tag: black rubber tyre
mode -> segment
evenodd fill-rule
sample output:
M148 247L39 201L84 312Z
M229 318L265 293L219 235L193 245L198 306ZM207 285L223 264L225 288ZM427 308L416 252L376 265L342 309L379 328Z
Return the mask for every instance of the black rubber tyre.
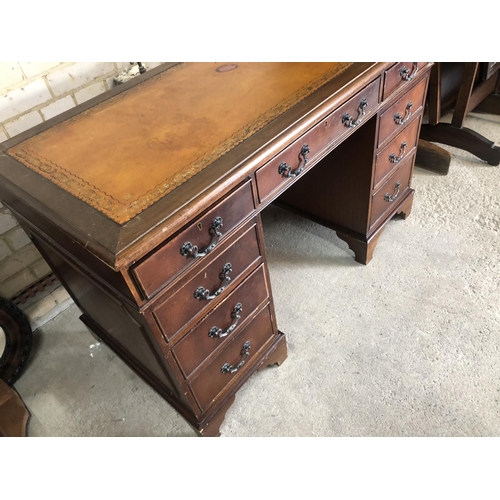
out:
M15 305L11 302L0 297L0 328L2 328L5 336L5 347L3 353L0 353L0 379L4 380L7 384L11 385L18 379L27 363L32 347L32 332L30 324L23 312Z

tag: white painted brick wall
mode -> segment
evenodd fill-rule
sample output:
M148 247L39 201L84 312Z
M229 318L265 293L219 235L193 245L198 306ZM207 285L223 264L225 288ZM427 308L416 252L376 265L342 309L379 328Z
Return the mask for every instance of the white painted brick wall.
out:
M72 95L68 95L55 101L40 109L40 111L44 119L47 120L59 114L70 109L76 105L75 100Z
M15 62L0 62L0 88L4 89L23 81L26 78L23 72L19 63Z
M4 235L4 240L9 244L11 248L15 251L19 250L30 243L30 240L28 236L25 232L21 227L18 226L13 229Z
M116 66L112 63L79 63L68 67L65 67L59 70L55 70L47 75L47 80L50 87L56 96L60 96L83 87L90 83L103 78L117 72Z
M49 73L53 69L63 64L59 62L21 62L17 64L19 64L26 78L30 78L35 77L39 75L45 75Z
M30 269L35 275L38 279L39 279L43 278L49 274L50 274L51 270L49 266L45 260L41 259L32 265Z
M0 143L108 90L114 85L113 77L125 68L129 66L129 62L0 62ZM0 203L0 296L10 298L50 273L50 269L7 208ZM159 66L159 62L144 63L147 70Z
M7 298L11 298L21 291L28 287L37 281L36 277L29 268L25 268L11 277L6 279L0 283L0 295L1 295Z
M106 90L106 82L99 82L90 85L76 92L75 93L75 98L78 104L80 104L102 93Z
M34 108L39 105L44 104L53 98L44 80L41 78L26 84L19 88L9 91L4 89L0 95L0 121L5 123L8 119L16 117L29 110Z
M12 254L12 250L9 247L4 241L0 240L0 261L1 261L7 257Z
M5 233L15 227L16 227L17 223L15 219L7 209L3 208L1 209L0 210L0 235Z
M40 260L41 256L32 244L26 246L0 262L0 276L5 279L11 278L16 274L27 268L31 265Z
M4 126L8 134L12 137L19 134L24 131L29 129L37 125L43 121L42 116L39 111L31 111L15 119L8 122Z

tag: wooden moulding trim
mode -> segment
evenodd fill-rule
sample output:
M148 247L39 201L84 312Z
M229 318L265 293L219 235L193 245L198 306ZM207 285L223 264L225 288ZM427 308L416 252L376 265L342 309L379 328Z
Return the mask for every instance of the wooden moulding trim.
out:
M77 206L73 210L80 222L86 222L84 226L77 228L76 221L69 221L50 206L50 200L62 195L63 198L73 198L68 194L37 174L16 163L12 158L4 157L0 154L0 195L2 202L15 212L16 217L22 216L26 220L32 220L32 216L46 220L87 249L97 258L109 267L113 268L115 254L112 250L116 245L120 230L118 225L110 226L105 234L105 241L99 240L90 236L90 227L104 227L105 222L101 216L94 219L82 217L82 214L96 211L79 200L75 199ZM14 167L19 173L20 168L25 169L27 174L22 176L24 184L22 188L13 182ZM35 198L36 194L39 199Z

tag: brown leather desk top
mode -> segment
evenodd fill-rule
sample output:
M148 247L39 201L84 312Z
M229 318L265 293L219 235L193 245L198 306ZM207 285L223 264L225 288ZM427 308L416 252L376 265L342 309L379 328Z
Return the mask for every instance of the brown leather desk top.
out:
M12 138L0 145L0 193L4 202L21 216L33 217L33 211L115 270L128 266L186 225L197 215L213 205L313 126L383 73L392 63L238 63L234 70L229 63L167 63Z
M42 132L8 149L7 154L119 224L124 224L179 186L349 67L352 63L181 63Z

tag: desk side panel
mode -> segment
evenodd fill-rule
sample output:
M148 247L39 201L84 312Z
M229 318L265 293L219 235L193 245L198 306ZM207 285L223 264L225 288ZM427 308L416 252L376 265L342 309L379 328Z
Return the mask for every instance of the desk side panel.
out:
M50 264L56 274L83 313L82 321L140 376L172 404L179 411L184 414L191 405L175 376L171 371L159 345L153 334L149 329L142 315L117 297L112 295L98 284L73 260L66 258L39 235L31 233L30 235L38 249Z
M115 271L101 261L85 248L65 233L56 228L54 224L22 203L18 203L7 195L3 200L5 205L11 210L21 225L30 236L32 233L32 229L36 227L50 238L54 243L60 247L61 251L73 256L81 263L82 267L86 269L88 273L93 275L95 279L100 281L116 293L129 300L134 300L132 292L120 273Z

